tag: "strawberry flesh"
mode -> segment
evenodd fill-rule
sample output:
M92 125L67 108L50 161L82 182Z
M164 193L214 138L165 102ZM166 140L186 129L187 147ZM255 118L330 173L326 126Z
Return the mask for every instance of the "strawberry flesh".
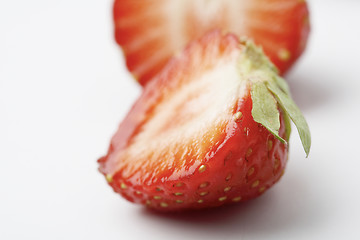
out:
M292 66L305 49L309 31L309 15L306 1L292 0L196 0L144 0L140 1L126 0L115 0L113 11L116 41L123 48L128 68L143 86L163 68L174 53L183 49L188 42L198 38L210 30L218 28L235 34L253 39L257 44L263 47L264 51L283 74Z

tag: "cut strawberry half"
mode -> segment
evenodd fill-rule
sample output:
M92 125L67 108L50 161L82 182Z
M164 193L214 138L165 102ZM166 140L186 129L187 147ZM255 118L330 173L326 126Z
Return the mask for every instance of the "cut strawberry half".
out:
M210 30L218 28L224 31L232 32L240 36L246 36L254 40L256 44L262 46L265 52L281 73L285 73L294 63L301 54L305 48L309 32L309 18L307 5L305 1L293 0L176 0L144 0L140 1L128 0L115 0L114 9L115 37L118 44L122 46L126 58L126 62L129 69L143 86L161 70L173 54L181 50L188 42L201 36Z
M261 194L279 180L285 167L288 151L287 141L290 133L289 117L293 120L299 131L306 153L310 146L310 137L306 123L298 109L290 98L286 83L277 75L274 67L258 48L250 42L240 43L235 35L223 35L218 31L214 31L189 45L182 54L173 59L155 79L145 87L142 94L122 123L112 140L107 155L99 160L100 169L114 190L130 201L143 204L156 209L169 210L177 210L210 207L251 199Z

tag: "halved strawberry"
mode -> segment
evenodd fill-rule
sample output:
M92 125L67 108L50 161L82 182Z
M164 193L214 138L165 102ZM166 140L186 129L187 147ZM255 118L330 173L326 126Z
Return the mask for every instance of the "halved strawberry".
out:
M107 155L99 160L100 169L114 190L130 201L143 204L156 209L173 210L211 207L229 203L247 200L258 196L273 185L281 177L287 161L288 149L287 141L290 133L289 115L298 129L307 154L310 146L310 137L305 120L289 96L286 83L277 75L274 67L258 48L250 42L240 43L235 35L223 35L218 31L214 31L189 45L182 54L173 59L162 72L145 87L142 94L122 123L112 140Z
M219 28L225 31L232 32L240 36L246 36L253 39L255 43L263 47L265 52L282 73L287 71L301 54L305 48L309 32L309 20L307 4L304 0L187 0L143 0L139 1L129 0L115 0L114 9L115 37L118 44L122 46L125 55L128 68L143 86L160 71L173 54L181 50L188 42L201 36L211 29Z

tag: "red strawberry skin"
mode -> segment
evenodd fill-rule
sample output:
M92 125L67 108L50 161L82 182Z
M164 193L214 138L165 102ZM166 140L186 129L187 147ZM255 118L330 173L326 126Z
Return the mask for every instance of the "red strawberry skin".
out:
M283 74L289 70L305 49L310 29L309 20L309 13L306 1L292 0L246 0L242 1L236 0L209 1L201 0L144 0L140 1L126 0L115 0L113 11L115 35L116 40L123 50L128 68L139 82L143 86L163 68L174 53L180 51L191 41L200 37L207 32L213 29L219 29L236 34L240 37L247 37L253 39L255 43L263 47L265 53Z
M229 34L223 36L219 31L215 31L189 45L182 54L172 60L156 78L144 88L143 93L120 125L118 130L112 139L107 155L98 160L100 172L104 174L112 188L129 201L142 204L154 209L167 211L213 207L225 204L248 200L260 195L278 181L282 175L287 161L288 145L281 142L261 124L255 122L251 114L252 108L251 83L246 83L242 94L230 94L231 98L224 98L229 105L215 105L222 100L223 93L218 81L228 81L216 78L208 83L215 73L214 69L223 69L232 65L237 66L237 61L246 48L240 44L236 36ZM283 112L280 110L280 123L279 136L286 139L286 131ZM210 108L209 115L201 115ZM217 114L212 117L212 107ZM237 82L230 82L237 88ZM207 95L209 91L214 95Z

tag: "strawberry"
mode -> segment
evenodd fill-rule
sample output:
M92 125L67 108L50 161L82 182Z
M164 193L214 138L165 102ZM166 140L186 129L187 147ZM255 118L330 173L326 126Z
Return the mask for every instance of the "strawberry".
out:
M115 30L115 37L118 44L122 46L128 68L138 80L140 84L144 85L163 68L171 56L182 49L188 42L201 36L212 29L219 28L225 31L232 32L240 36L247 36L263 47L265 53L283 74L290 68L305 49L309 31L309 18L307 5L304 0L198 0L144 0L140 1L128 0L115 0L113 11Z
M107 155L98 160L100 165L99 169L113 189L129 201L142 204L155 209L168 210L193 209L218 206L227 203L243 201L259 196L273 185L282 176L288 157L288 140L290 132L290 117L297 127L307 155L310 147L310 136L307 125L299 110L291 99L285 81L277 75L275 68L260 50L251 41L239 42L236 36L231 34L224 35L219 31L214 31L193 42L179 55L175 58L145 87L143 92L119 127L111 142Z

